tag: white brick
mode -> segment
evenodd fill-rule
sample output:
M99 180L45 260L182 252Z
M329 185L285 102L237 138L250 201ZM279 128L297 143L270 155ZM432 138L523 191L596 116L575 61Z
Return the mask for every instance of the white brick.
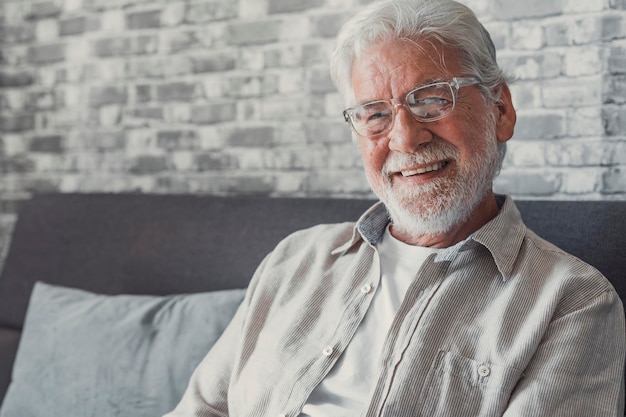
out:
M75 85L65 85L63 89L64 101L65 106L71 108L77 107L85 103L85 98L82 92L83 88L79 86Z
M14 110L21 110L25 108L27 100L27 94L25 90L19 89L20 90L14 89L8 89L3 92L3 100L5 104L7 104L9 109Z
M68 64L77 63L84 63L86 59L88 59L90 55L90 45L88 39L84 38L80 38L74 39L68 42L66 50L66 56Z
M186 9L186 2L179 1L171 2L171 1L163 7L161 17L161 24L164 26L175 26L180 25L184 21Z
M305 131L305 129L300 121L287 121L287 122L280 124L278 132L275 138L276 142L281 145L294 144L299 144L303 145L307 143L307 137Z
M567 130L571 136L601 136L604 132L604 127L603 123L602 112L599 107L579 107L568 111L567 120Z
M591 14L575 20L571 24L569 34L573 44L578 45L588 44L601 39L602 33L602 15L596 14Z
M600 105L602 97L602 84L598 77L587 77L583 79L562 79L544 83L543 88L543 99L545 107L556 108L562 108L595 105Z
M191 119L192 111L190 103L172 103L164 106L164 121L168 123L182 123L189 122Z
M106 127L110 127L115 126L119 124L121 120L121 115L122 111L120 106L116 105L111 105L107 106L104 106L99 109L99 117L100 125Z
M546 164L545 156L546 152L544 143L537 141L516 141L514 140L507 143L507 161L514 166L523 166L527 167L542 166Z
M200 80L206 99L213 99L220 98L224 96L225 85L223 77L216 75L202 75Z
M171 154L171 159L175 169L178 171L192 171L195 167L195 153L188 151L176 151Z
M562 4L563 13L578 13L587 12L600 11L604 10L608 8L608 0L592 0L594 1L586 0L561 0Z
M258 18L267 15L268 5L268 0L239 0L239 18L248 20Z
M280 39L291 42L295 40L302 40L307 38L311 35L310 21L308 17L304 15L290 15L289 17L281 21L280 34Z
M545 152L547 164L554 166L562 166L581 167L599 165L603 163L605 159L605 155L604 148L602 143L573 140L563 140L552 142L546 146Z
M515 82L509 86L511 92L513 103L516 109L534 109L542 106L542 99L541 94L542 90L541 85L536 82L525 82L521 81L519 82Z
M83 0L63 0L63 7L64 12L69 13L77 12L83 9Z
M596 192L599 190L601 182L601 177L596 169L576 169L574 170L568 170L562 181L562 191L568 194L587 194Z
M126 23L125 22L125 15L124 10L107 10L102 13L101 22L101 27L102 31L114 33L119 34L124 32Z
M54 19L45 19L37 21L35 28L36 39L40 42L44 43L56 40L59 36L59 28L58 21Z
M22 135L19 134L3 133L2 138L3 148L3 153L8 156L17 155L26 151L27 147L27 142Z
M582 47L569 48L564 54L564 74L571 77L584 76L588 75L601 74L603 70L601 55L601 51L599 47L587 46Z
M511 26L511 49L539 50L544 44L543 28L541 25L541 21L524 21L522 22L517 22Z
M288 173L276 175L275 190L278 195L299 196L297 195L304 196L302 192L303 188L303 184L308 174L307 172L288 172Z
M225 139L226 135L223 134L220 129L219 129L214 126L208 126L206 127L202 127L197 129L199 140L199 145L202 150L207 150L222 149L225 145Z
M302 86L304 83L304 75L302 69L294 69L296 70L282 71L279 75L279 83L278 87L279 93L284 94L290 94L295 93L302 92Z

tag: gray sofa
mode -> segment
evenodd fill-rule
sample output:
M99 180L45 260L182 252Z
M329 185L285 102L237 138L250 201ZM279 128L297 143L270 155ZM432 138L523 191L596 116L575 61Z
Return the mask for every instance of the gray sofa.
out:
M0 417L73 416L155 416L171 407L182 391L190 372L230 319L256 266L278 241L292 231L323 222L354 221L374 201L368 200L121 194L40 194L22 204L0 280L0 401L5 397ZM624 300L626 291L626 201L518 201L525 222L540 235L598 268L610 279Z

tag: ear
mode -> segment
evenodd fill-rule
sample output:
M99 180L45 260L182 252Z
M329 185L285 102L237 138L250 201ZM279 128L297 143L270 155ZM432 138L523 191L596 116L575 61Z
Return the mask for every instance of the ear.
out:
M513 136L515 123L516 123L516 112L513 105L510 91L507 85L503 84L499 103L496 104L496 111L498 111L496 127L496 137L499 142L506 142Z

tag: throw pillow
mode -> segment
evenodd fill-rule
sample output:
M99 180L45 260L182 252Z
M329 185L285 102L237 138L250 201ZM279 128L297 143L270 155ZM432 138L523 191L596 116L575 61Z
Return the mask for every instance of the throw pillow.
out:
M244 295L243 289L170 296L100 295L81 290L37 283L32 294L12 375L12 381L0 411L0 417L54 417L81 416L104 417L155 417L172 410L182 396L192 372L229 323Z

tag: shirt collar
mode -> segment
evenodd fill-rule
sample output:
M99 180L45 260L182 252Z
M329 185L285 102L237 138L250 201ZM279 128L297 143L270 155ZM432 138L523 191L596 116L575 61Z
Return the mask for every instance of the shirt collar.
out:
M512 199L508 196L496 195L497 200L500 210L497 216L474 233L465 240L441 251L436 257L436 261L452 260L458 252L469 249L476 244L480 244L488 249L504 281L511 276L514 265L526 231L519 212ZM364 213L355 224L351 238L345 243L333 250L332 254L343 254L359 241L364 240L373 247L381 241L386 227L390 221L386 208L382 202L377 202Z

